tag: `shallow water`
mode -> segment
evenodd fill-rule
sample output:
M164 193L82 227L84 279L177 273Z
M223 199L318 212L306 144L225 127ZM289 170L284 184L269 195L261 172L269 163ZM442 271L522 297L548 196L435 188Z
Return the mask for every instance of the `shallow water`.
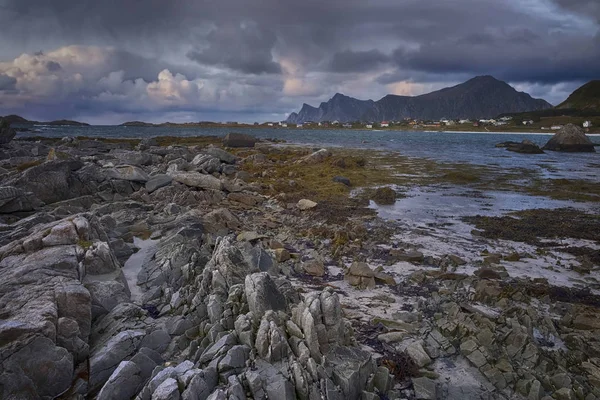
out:
M144 240L134 236L134 244L139 250L135 253L127 260L122 268L122 271L128 284L131 295L131 302L141 305L141 301L143 294L143 290L137 284L137 277L143 266L153 256L156 251L156 246L159 241L150 239Z

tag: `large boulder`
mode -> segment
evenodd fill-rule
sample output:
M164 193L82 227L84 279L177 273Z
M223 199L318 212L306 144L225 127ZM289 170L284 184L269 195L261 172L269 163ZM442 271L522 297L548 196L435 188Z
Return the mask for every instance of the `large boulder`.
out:
M9 143L15 136L16 132L10 127L10 123L6 120L0 118L0 145Z
M585 134L583 130L577 126L572 124L568 124L560 129L547 143L543 148L545 150L569 152L595 152L594 144L590 140Z
M182 183L188 186L193 187L204 189L222 190L223 186L221 181L217 178L211 175L207 175L196 172L176 172L171 175L175 181Z
M226 147L231 147L235 148L244 147L254 147L256 143L257 139L247 134L235 133L228 133L223 139L223 145Z
M71 160L49 161L39 165L29 168L14 181L12 185L25 191L34 193L36 197L47 204L82 196L90 192L83 181L82 181L73 173L84 165L81 161Z

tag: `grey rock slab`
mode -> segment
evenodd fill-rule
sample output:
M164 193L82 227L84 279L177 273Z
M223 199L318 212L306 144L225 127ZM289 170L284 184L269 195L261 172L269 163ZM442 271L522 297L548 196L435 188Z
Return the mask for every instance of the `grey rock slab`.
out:
M415 393L415 398L418 400L435 400L437 395L437 390L435 381L425 377L419 378L413 378L412 380Z
M134 354L137 350L141 341L146 334L140 331L122 331L112 338L96 352L90 357L90 377L89 386L92 391L100 387L109 378L120 362Z
M146 190L150 193L155 191L160 188L170 185L173 180L172 176L165 174L158 174L160 175L155 175L149 178L145 185Z
M233 164L236 162L237 158L236 156L226 151L216 147L208 147L205 151L206 153L218 158L223 162L229 164Z
M227 134L223 139L223 144L225 147L240 148L255 147L257 140L256 138L250 135L232 132Z
M237 340L234 334L227 334L221 338L211 346L204 351L200 358L199 363L201 365L214 359L217 355L226 353L231 347L237 344Z
M175 181L189 186L203 189L222 190L223 186L222 182L217 178L211 175L202 174L198 172L172 172L171 175Z
M177 380L172 378L168 378L159 385L153 393L151 399L154 400L179 400L181 397L179 391L178 384Z
M267 310L280 311L284 311L287 307L287 303L285 298L282 293L278 290L276 285L267 272L262 272L246 276L245 282L245 290L250 310L258 321L264 314Z
M122 361L114 371L102 388L97 396L97 400L129 400L137 393L143 384L142 372L136 363L129 361Z
M110 178L120 180L132 181L145 183L149 180L149 176L144 170L139 167L131 165L123 165L107 169L105 174Z

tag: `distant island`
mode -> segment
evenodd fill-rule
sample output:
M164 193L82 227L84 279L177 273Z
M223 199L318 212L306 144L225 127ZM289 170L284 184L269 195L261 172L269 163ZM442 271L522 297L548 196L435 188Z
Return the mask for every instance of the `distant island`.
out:
M517 91L507 83L490 76L479 76L458 85L418 96L408 96L388 95L377 101L369 100L360 100L338 93L328 101L323 103L317 108L304 103L299 113L292 113L287 120L288 123L298 123L332 121L338 121L343 123L355 121L371 122L410 119L427 120L454 119L471 119L492 118L504 113L511 113L549 109L553 105L542 99L534 99L529 94Z
M18 115L7 115L9 116L0 117L1 118L8 121L12 125L41 125L64 126L89 126L91 125L86 123L70 120L57 120L45 122L35 121L26 119Z

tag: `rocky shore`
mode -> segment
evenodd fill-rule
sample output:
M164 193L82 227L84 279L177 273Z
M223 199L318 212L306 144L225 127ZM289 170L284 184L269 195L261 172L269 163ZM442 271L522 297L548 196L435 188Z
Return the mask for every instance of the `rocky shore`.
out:
M600 286L597 255L600 244L597 220L579 216L587 228L563 238L559 228L536 233L546 237L537 241L504 238L514 220L495 221L508 227L499 233L490 229L490 221L474 220L477 230L468 239L438 235L434 227L411 227L378 218L367 200L394 203L389 187L378 191L373 177L386 172L373 167L369 156L318 149L289 148L230 135L224 142L215 138L160 140L7 140L0 149L0 398L13 399L255 399L600 399ZM354 197L348 196L356 186L373 186ZM564 224L579 221L571 215Z

